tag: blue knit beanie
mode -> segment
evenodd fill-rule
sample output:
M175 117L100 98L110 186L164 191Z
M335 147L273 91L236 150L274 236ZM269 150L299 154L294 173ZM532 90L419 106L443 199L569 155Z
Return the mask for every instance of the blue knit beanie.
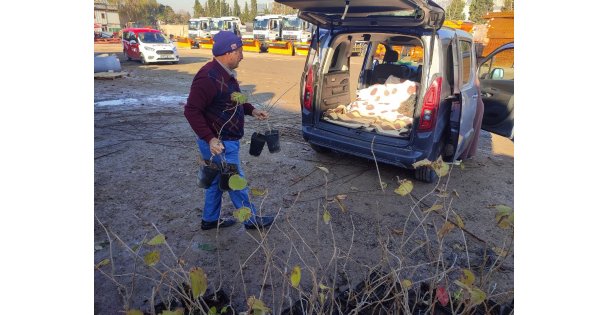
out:
M212 52L214 56L220 56L237 49L243 46L243 44L240 38L232 32L228 31L219 31L213 38L214 43L213 45Z

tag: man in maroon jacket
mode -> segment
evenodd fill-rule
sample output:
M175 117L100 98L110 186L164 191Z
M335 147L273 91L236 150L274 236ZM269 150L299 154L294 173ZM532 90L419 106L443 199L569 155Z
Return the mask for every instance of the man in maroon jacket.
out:
M240 176L244 177L239 156L240 140L244 133L244 114L250 115L262 120L268 119L269 115L266 111L257 109L249 103L239 104L232 100L231 95L235 92L240 92L240 88L236 78L237 74L235 70L243 57L241 39L232 32L220 31L214 38L213 53L214 59L203 66L194 77L185 109L184 114L194 132L197 136L197 142L203 158L219 165L222 161L232 165L237 169ZM221 202L223 192L219 188L219 176L217 176L206 191L201 227L204 230L235 225L235 220L231 218L220 218ZM259 216L254 206L249 199L249 188L229 191L230 197L235 208L248 207L252 212L252 217L244 223L245 227L250 229L266 227L272 224L274 218L267 216Z

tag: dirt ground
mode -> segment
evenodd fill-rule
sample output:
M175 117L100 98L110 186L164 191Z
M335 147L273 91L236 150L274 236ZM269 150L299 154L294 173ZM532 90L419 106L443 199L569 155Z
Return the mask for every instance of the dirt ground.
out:
M246 153L251 133L266 127L248 116L241 151L242 162L250 187L268 191L265 195L251 197L262 214L277 214L276 222L269 232L247 231L240 225L220 230L200 231L200 223L204 191L196 186L198 151L193 133L182 113L193 75L212 57L209 50L179 49L182 61L175 65L144 65L123 58L120 45L95 45L95 53L117 53L126 76L112 80L94 80L95 176L95 264L111 258L111 263L95 269L95 314L118 314L127 307L150 311L150 304L160 302L160 295L151 300L153 289L161 278L166 284L177 277L173 271L180 266L187 271L194 267L202 267L209 278L209 290L222 288L229 296L236 311L246 311L246 297L257 296L277 314L319 283L341 290L355 285L372 269L391 271L400 279L411 279L415 286L423 282L439 281L455 292L454 280L460 277L464 268L474 271L477 286L500 303L513 299L514 267L511 229L500 229L496 222L496 205L514 206L514 169L513 142L482 131L477 156L452 169L449 175L436 184L415 183L411 194L403 197L392 191L399 186L398 179L413 179L413 173L380 163L377 170L373 161L334 153L318 154L303 141L300 131L299 84L305 56L283 56L246 52L237 72L241 88L259 103L279 99L269 122L281 132L281 151L272 155L266 150L257 158ZM134 248L140 257L156 249L160 251L160 262L151 268L135 257L126 246ZM448 218L456 223L456 213L463 220L465 229L453 228L440 243L437 233ZM302 279L298 290L289 285L289 275L296 264L302 267ZM168 247L147 245L137 246L158 234L155 227L165 235ZM222 212L228 216L234 209L225 193ZM129 299L121 299L117 283L123 284ZM324 223L325 208L331 216L329 225ZM425 211L435 204L443 206L438 211ZM388 186L383 190L379 184L379 175ZM167 286L162 284L159 295L167 291ZM328 174L317 167L326 167ZM353 58L353 65L361 62Z

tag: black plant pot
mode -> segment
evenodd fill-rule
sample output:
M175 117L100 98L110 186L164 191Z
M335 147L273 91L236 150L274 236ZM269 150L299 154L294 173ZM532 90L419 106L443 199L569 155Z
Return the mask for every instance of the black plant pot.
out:
M255 132L252 134L249 152L249 154L256 157L260 155L266 142L266 138L265 135Z
M220 173L219 188L222 191L228 192L233 190L229 187L229 181L230 177L238 173L237 169L235 164L228 164L227 166L222 169Z
M267 131L266 130L265 136L267 145L268 143L268 148L270 153L275 153L280 151L279 132L278 130L274 129L273 130Z
M219 173L220 172L219 168L215 165L211 164L212 165L208 165L200 167L199 170L197 177L197 184L200 188L204 188L205 189L209 188L216 177Z

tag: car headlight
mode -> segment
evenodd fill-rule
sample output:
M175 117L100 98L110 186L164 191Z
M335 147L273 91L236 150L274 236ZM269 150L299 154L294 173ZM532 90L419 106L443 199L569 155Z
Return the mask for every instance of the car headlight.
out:
M153 52L155 51L155 49L150 47L144 47L145 50Z

